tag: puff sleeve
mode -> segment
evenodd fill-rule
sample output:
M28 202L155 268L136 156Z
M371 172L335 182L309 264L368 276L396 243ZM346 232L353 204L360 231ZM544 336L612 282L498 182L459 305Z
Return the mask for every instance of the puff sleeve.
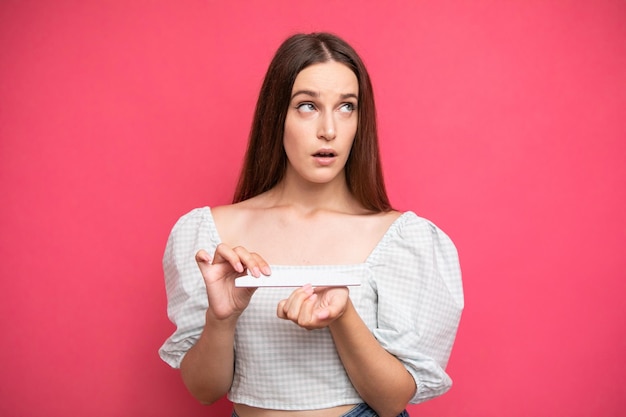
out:
M172 367L179 368L184 355L198 340L205 324L205 316L208 305L208 301L205 284L199 269L195 261L195 255L201 248L212 254L219 243L219 239L210 215L210 209L206 207L193 210L180 218L174 226L169 236L163 258L163 266L167 297L167 311L169 319L175 324L176 330L165 342L159 350L160 357Z
M460 268L456 248L448 236L433 224L410 211L400 218L394 235L374 260L373 268L377 301L377 325L373 333L382 346L401 361L416 381L417 392L410 402L419 403L443 394L451 387L452 381L445 371L457 330L464 303Z

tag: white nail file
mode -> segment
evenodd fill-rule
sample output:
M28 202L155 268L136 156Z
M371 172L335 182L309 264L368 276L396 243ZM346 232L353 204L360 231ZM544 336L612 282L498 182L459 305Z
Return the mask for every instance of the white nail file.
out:
M361 285L361 280L359 274L355 274L353 270L344 272L340 271L293 269L277 270L273 270L270 276L261 275L258 279L249 274L235 279L235 287L300 287L307 284L314 286L357 286Z

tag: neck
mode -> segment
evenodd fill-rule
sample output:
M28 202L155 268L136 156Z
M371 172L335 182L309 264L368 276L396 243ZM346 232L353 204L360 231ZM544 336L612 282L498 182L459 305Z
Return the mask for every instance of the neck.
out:
M289 206L304 213L311 213L321 211L328 211L349 212L362 211L360 205L354 198L348 189L346 181L344 176L339 176L329 183L318 184L304 181L300 181L290 175L286 175L285 178L271 191L274 195L274 203L278 206Z

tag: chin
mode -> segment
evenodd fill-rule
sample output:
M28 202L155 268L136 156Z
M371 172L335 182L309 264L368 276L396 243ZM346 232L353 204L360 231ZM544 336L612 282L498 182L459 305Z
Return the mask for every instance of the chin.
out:
M327 177L323 177L309 178L308 181L315 184L321 185L326 184L330 184L338 181L341 179L337 176L329 176Z

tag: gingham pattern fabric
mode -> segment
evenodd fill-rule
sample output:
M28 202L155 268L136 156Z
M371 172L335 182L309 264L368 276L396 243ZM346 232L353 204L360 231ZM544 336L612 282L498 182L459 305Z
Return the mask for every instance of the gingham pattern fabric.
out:
M411 212L404 212L391 226L364 263L353 265L288 266L272 265L272 270L284 269L295 274L302 270L351 272L360 276L363 285L350 288L350 296L360 316L382 346L401 361L415 380L418 388L410 403L418 403L442 394L450 388L451 380L444 370L450 354L464 303L460 270L456 249L448 236L430 222ZM235 338L235 376L228 396L231 401L268 409L297 410L316 409L363 402L349 380L336 351L328 329L307 331L290 322L276 318L276 304L292 292L294 288L260 288L255 293L250 304L238 321ZM205 312L208 306L205 286L194 257L199 248L213 253L220 240L209 207L192 210L177 222L169 237L163 260L168 300L168 315L177 328L160 349L160 358L177 369L184 355L198 340L205 322Z

